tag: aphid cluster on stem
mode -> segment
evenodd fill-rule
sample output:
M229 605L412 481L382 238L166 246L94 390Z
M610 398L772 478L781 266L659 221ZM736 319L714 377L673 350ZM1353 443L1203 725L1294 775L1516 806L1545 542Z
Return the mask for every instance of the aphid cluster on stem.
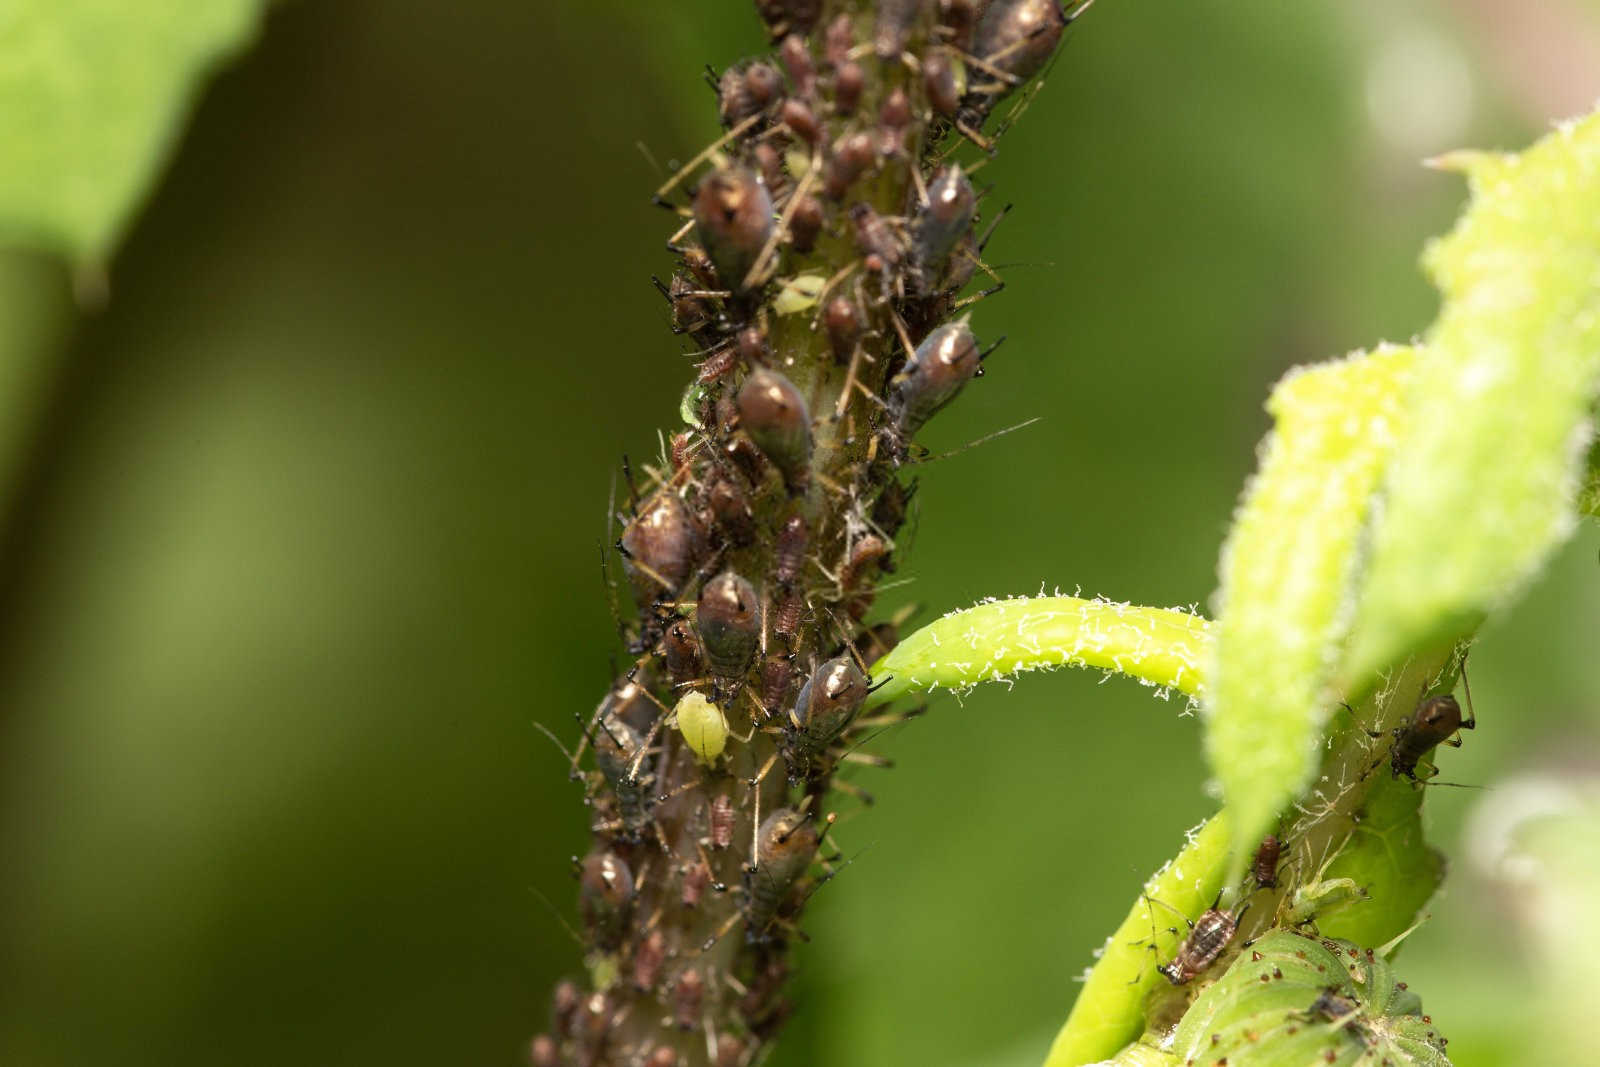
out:
M787 949L809 895L829 874L820 849L838 792L866 796L836 773L842 762L886 763L858 747L893 716L862 717L873 660L894 644L897 622L869 619L915 491L916 436L982 371L983 354L966 309L998 288L975 227L986 208L968 172L994 146L982 126L997 102L1045 65L1069 19L1055 0L755 0L775 48L711 75L722 134L656 190L655 201L676 216L666 247L678 258L670 279L656 283L695 371L679 407L686 426L665 440L659 465L624 465L627 493L616 542L636 613L620 625L632 660L586 723L573 766L593 813L594 849L577 867L591 993L562 985L550 1031L528 1046L533 1063L747 1067L786 1019ZM961 292L980 273L996 284L968 297Z

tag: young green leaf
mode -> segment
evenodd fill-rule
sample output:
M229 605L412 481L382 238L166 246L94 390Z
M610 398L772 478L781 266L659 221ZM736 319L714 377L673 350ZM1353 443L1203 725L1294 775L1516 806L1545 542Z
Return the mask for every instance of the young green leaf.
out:
M1125 920L1107 941L1097 963L1089 973L1068 1018L1049 1051L1044 1067L1076 1067L1111 1057L1139 1035L1144 1026L1143 1004L1150 990L1166 983L1156 966L1171 959L1183 937L1168 931L1172 927L1184 928L1173 908L1192 920L1210 907L1223 883L1224 866L1231 837L1228 814L1223 811L1192 833L1179 855L1149 879Z
M874 681L883 683L870 697L868 707L879 706L908 693L944 688L960 690L991 680L1006 680L1022 672L1068 666L1098 667L1134 677L1152 686L1175 689L1194 697L1201 692L1201 669L1210 657L1210 623L1204 618L1181 610L1151 608L1106 601L1057 596L995 600L944 616L909 636L871 668Z
M1317 740L1331 699L1324 689L1349 616L1345 606L1372 497L1405 419L1403 399L1418 352L1410 347L1383 346L1372 353L1290 372L1267 402L1276 427L1263 442L1259 472L1250 483L1223 552L1215 666L1207 699L1207 752L1235 821L1233 882L1241 874L1251 852L1287 802L1306 785L1317 764Z
M209 0L203 3L179 3L174 0L14 0L0 17L0 115L5 115L7 132L0 153L0 242L29 245L65 254L76 262L103 260L164 158L201 78L221 58L243 46L251 35L261 5L258 0Z
M1513 598L1575 526L1575 502L1600 360L1600 114L1559 128L1520 155L1457 153L1440 162L1468 175L1473 201L1453 232L1432 244L1424 261L1443 293L1443 309L1417 367L1414 417L1386 479L1384 511L1374 533L1371 560L1343 678L1354 690L1419 644L1469 631L1486 614Z

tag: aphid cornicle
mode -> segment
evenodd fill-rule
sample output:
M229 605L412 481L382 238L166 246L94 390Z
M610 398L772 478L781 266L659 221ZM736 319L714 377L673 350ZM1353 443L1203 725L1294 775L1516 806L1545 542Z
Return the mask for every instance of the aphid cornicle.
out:
M759 603L754 587L746 579L731 571L725 571L706 583L702 589L697 603L696 624L707 663L715 675L723 679L740 679L748 671L755 653L760 634Z
M939 410L951 401L979 371L981 366L977 342L965 320L943 325L932 331L916 349L915 355L891 381L889 407L897 431L903 439L909 439Z
M1258 888L1276 888L1278 884L1277 879L1277 869L1282 845L1276 835L1268 834L1261 842L1255 854L1252 864L1252 874Z
M1390 754L1391 776L1395 778L1403 776L1413 781L1419 781L1416 771L1417 763L1438 745L1444 743L1459 747L1461 740L1453 737L1460 729L1475 729L1475 717L1463 720L1460 705L1452 694L1425 697L1418 705L1409 724L1393 729L1394 742Z
M803 485L812 447L811 417L801 392L784 376L771 368L757 367L747 378L738 395L737 403L740 425L765 456L778 468L791 488Z
M797 734L795 740L802 752L809 754L821 751L837 737L857 714L870 688L870 681L849 655L823 662L802 687L790 712L790 721Z
M959 240L970 232L976 205L976 197L970 182L959 166L954 165L941 170L928 185L928 203L919 210L912 224L911 252L917 273L919 291L932 292L939 288L951 253Z
M603 948L615 947L634 895L635 885L632 873L627 863L610 851L595 851L584 858L579 871L580 907L585 925L590 929L597 945Z
M779 530L774 552L774 579L781 588L791 586L802 573L809 540L809 528L803 516L797 514L791 516Z
M663 491L650 498L624 529L620 542L624 564L641 605L647 604L658 597L672 595L680 588L692 569L699 547L699 532L683 502L673 493Z
M1231 912L1212 907L1191 924L1190 932L1171 962L1160 966L1158 970L1173 985L1183 985L1208 969L1217 959L1231 941L1237 929L1239 916Z
M806 817L789 808L780 808L770 814L762 823L757 835L756 866L749 874L747 926L751 939L759 939L784 904L795 882L808 868L820 842L815 828Z
M744 287L744 280L771 236L775 225L772 200L763 181L752 172L739 166L710 173L699 185L693 198L693 212L697 233L724 286L737 292Z

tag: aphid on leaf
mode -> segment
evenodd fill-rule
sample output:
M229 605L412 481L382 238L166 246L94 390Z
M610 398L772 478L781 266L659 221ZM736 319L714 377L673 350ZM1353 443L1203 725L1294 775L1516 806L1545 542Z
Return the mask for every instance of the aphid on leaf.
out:
M748 377L739 392L737 403L740 423L745 432L767 458L783 473L786 482L792 489L804 485L812 446L811 418L802 394L785 376L770 368L758 367Z
M714 675L722 679L741 680L752 662L760 635L759 601L752 584L732 571L725 571L706 583L700 594L697 606L696 623L705 657Z
M1463 720L1460 705L1451 694L1426 697L1418 705L1409 723L1394 730L1394 743L1390 753L1391 777L1405 776L1412 781L1419 781L1416 768L1419 761L1441 743L1459 748L1463 742L1458 735L1459 730L1476 728L1475 716Z
M889 409L901 441L907 441L938 411L952 400L981 369L981 358L976 340L965 319L936 328L917 347L914 357L890 382Z
M743 290L744 281L772 234L775 224L772 201L764 182L748 169L733 167L711 173L701 182L694 195L693 212L697 232L723 284L734 291Z
M870 681L849 655L823 662L803 685L789 714L790 729L786 735L786 758L790 765L791 777L806 777L812 761L836 739L856 716L871 688Z
M1282 846L1280 841L1274 834L1268 834L1260 843L1252 862L1252 874L1258 888L1276 888L1278 884L1277 879L1277 869Z
M1196 920L1191 921L1169 905L1162 904L1185 920L1190 932L1180 946L1173 960L1158 967L1158 971L1173 985L1184 985L1209 968L1219 957L1234 937L1243 909L1237 913L1220 909L1216 904L1220 902L1220 898ZM1147 903L1162 903L1147 897Z

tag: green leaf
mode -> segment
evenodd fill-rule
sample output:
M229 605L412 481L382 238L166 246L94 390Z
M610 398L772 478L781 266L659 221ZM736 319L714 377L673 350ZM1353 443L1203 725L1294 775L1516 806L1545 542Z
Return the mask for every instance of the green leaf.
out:
M250 39L261 4L256 0L136 0L13 0L0 8L0 112L7 126L0 151L0 243L35 246L90 265L105 258L173 144L201 77Z
M1370 568L1344 675L1353 688L1428 640L1463 634L1520 592L1552 550L1573 531L1580 464L1588 441L1590 408L1600 371L1600 115L1563 126L1520 155L1458 153L1441 162L1468 175L1473 201L1453 232L1430 247L1425 260L1445 299L1417 368L1415 417L1386 480L1384 512L1374 534Z
M1333 699L1325 687L1350 614L1346 607L1371 500L1405 419L1402 402L1417 354L1416 349L1385 346L1368 355L1292 371L1275 389L1267 405L1276 426L1263 442L1259 472L1250 484L1222 553L1220 604L1213 683L1207 695L1207 752L1233 817L1234 882L1282 809L1308 782L1317 765L1319 734Z
M871 668L874 681L883 683L869 699L868 707L880 706L908 693L945 689L965 690L982 682L1008 680L1020 673L1066 666L1096 667L1121 673L1155 686L1197 696L1202 682L1201 669L1210 657L1209 620L1181 610L1152 608L1107 601L1057 596L995 600L948 614L907 637Z
M1166 983L1156 966L1171 959L1181 939L1167 929L1180 924L1168 908L1176 909L1192 921L1210 907L1221 888L1230 835L1228 814L1223 811L1192 833L1179 855L1149 879L1122 924L1108 940L1085 981L1068 1018L1049 1051L1044 1067L1076 1067L1111 1057L1139 1035L1144 1026L1143 1003L1151 990ZM1150 899L1162 902L1152 907Z

